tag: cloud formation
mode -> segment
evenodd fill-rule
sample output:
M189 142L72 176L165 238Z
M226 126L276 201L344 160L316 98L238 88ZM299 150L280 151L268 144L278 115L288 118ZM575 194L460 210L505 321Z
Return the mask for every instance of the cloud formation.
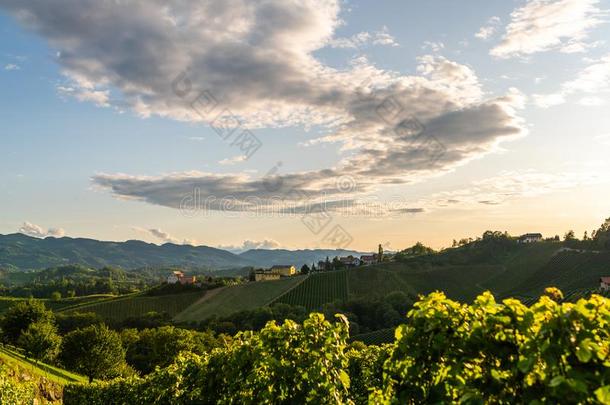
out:
M416 76L380 69L363 57L353 60L349 68L337 69L324 64L314 56L315 51L333 45L335 28L341 24L339 0L269 0L262 2L239 0L216 0L191 2L158 0L117 2L58 0L52 3L39 0L0 0L0 4L13 13L24 25L41 34L58 50L58 60L71 83L65 88L79 99L123 109L129 108L142 116L154 115L226 128L236 121L247 127L323 126L328 134L310 143L332 142L340 144L344 155L335 166L314 171L282 174L273 179L280 187L269 187L269 179L237 174L217 174L192 171L154 176L115 174L98 174L92 178L94 184L110 191L116 196L176 208L196 191L205 197L234 197L234 210L248 210L246 198L257 197L269 205L278 193L287 201L304 201L314 205L322 197L343 198L347 191L337 186L337 179L349 176L355 185L348 193L368 193L385 185L406 184L444 173L471 160L497 150L499 144L525 134L524 124L517 114L524 98L516 89L501 97L486 98L479 80L472 68L439 56L425 55L420 58ZM211 112L197 96L205 88L221 104ZM373 41L391 42L391 38L378 35ZM108 32L117 36L109 42Z
M46 230L39 226L35 224L26 221L22 225L18 230L18 232L26 235L38 238L55 237L59 238L65 236L65 231L61 228L50 228Z
M370 44L395 47L399 46L395 38L390 34L387 26L383 26L380 31L370 32L366 32L366 31L355 34L350 37L332 38L327 45L334 48L341 48L356 49Z
M249 250L256 249L277 249L281 248L281 244L275 240L271 239L266 239L262 240L246 240L239 245L218 246L221 249L227 250L236 253L241 253Z
M179 244L197 246L197 241L189 239L182 239L175 237L168 233L158 228L143 228L135 226L131 228L137 232L151 236L159 240L164 243Z
M525 5L512 12L510 22L500 44L491 50L491 55L499 58L520 57L551 50L559 50L566 53L582 52L592 45L587 43L586 40L591 30L603 22L602 17L603 13L600 7L600 0L528 0Z
M601 94L610 92L610 55L607 55L597 60L594 60L590 65L580 71L573 80L568 81L562 84L559 92L548 94L539 94L533 96L535 102L539 107L546 108L565 103L568 96L576 94ZM604 99L593 96L588 96L580 99L579 104L586 106L598 106L605 103Z
M474 36L479 39L486 40L490 39L497 31L499 25L501 21L499 17L493 16L488 20L486 25L480 28L480 30Z

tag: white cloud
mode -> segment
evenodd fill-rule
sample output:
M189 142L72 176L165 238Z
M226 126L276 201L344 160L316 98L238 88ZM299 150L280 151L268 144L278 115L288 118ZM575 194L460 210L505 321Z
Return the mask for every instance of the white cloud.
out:
M333 167L281 175L283 194L303 192L312 197L346 194L336 186L338 177L351 176L357 186L354 193L365 193L384 185L411 183L444 173L473 159L497 151L499 144L525 135L525 126L518 113L523 96L514 91L500 97L486 98L479 79L471 67L438 56L426 55L420 58L417 76L379 69L365 58L356 58L346 69L336 69L316 59L316 51L332 44L336 27L340 25L340 0L270 0L263 2L240 0L215 0L196 2L150 0L145 2L83 2L75 0L57 0L52 3L29 0L0 0L23 24L44 36L59 52L58 60L73 84L67 92L96 103L128 107L141 116L154 115L204 124L210 120L195 101L203 88L222 104L213 112L221 123L235 117L247 127L321 126L325 134L311 142L337 142L343 155ZM197 189L205 196L237 196L236 209L247 208L245 197L272 198L276 194L265 187L265 179L242 174L216 174L192 171L151 177L142 175L100 174L93 177L94 184L111 191L115 196L178 208L185 197ZM366 38L390 45L393 41L384 27L381 34ZM108 32L120 33L109 47ZM82 24L82 15L88 15L86 26Z
M499 17L495 16L490 18L485 26L481 27L479 31L474 36L479 39L486 40L490 39L497 31L499 25L501 21Z
M501 58L530 55L535 53L558 49L563 52L578 52L586 50L590 45L585 42L591 29L597 26L603 22L602 17L603 12L599 7L600 0L529 0L525 5L512 12L510 22L500 44L491 50L491 55Z
M143 228L134 226L132 229L137 232L145 235L152 236L157 239L164 243L181 244L186 245L190 245L197 246L197 240L186 239L182 239L175 237L168 233L158 228Z
M546 173L534 170L524 171L505 171L496 176L474 182L465 188L434 194L416 203L428 210L432 210L447 207L476 207L482 205L496 206L523 198L529 198L572 189L581 186L595 184L606 180L596 172L588 172L584 171L578 172Z
M239 245L235 245L219 246L219 248L230 251L236 253L241 253L249 250L256 249L277 249L281 248L281 244L273 239L265 239L263 240L246 240Z
M433 52L438 52L444 49L445 47L444 43L443 42L425 41L421 48L424 50L430 50Z
M595 107L605 105L606 101L602 98L600 97L593 96L589 97L584 97L579 100L577 104L588 107Z
M369 44L395 47L399 45L395 38L389 32L389 28L384 25L380 31L370 32L360 32L349 37L332 38L327 45L333 48L352 48L350 49L360 48Z
M30 236L40 238L51 237L55 237L59 238L65 236L65 231L61 228L50 228L46 230L39 226L35 224L28 222L24 222L17 232Z
M231 158L226 158L219 161L218 163L222 165L232 165L243 162L247 160L247 156L243 155L239 155Z
M595 137L595 140L601 144L605 146L610 146L610 134L603 134Z
M20 70L20 66L10 63L12 64L7 64L4 66L4 70L9 71L11 71Z
M593 60L590 65L583 69L577 74L575 79L563 83L558 92L544 95L534 95L535 103L539 106L545 108L565 103L568 96L575 94L596 94L610 92L610 54L597 60ZM604 104L604 100L596 96L588 96L580 99L578 103L584 106L598 106Z

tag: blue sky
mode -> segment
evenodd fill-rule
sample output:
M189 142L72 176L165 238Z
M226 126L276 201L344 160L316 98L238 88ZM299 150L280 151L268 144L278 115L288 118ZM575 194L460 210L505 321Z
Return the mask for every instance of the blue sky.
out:
M490 228L518 234L537 230L551 236L573 228L579 232L592 229L608 215L608 154L610 147L610 61L608 1L582 0L336 2L331 0L295 2L194 2L187 7L181 2L105 2L62 0L52 2L0 0L0 163L0 233L24 232L37 236L79 236L113 240L142 239L153 242L195 243L237 249L251 247L350 247L370 251L378 242L396 250L420 240L437 247L449 245L452 238L477 235ZM181 98L171 91L171 82L185 69L196 89L210 89L223 106L221 118L237 117L263 144L248 160L231 140L225 141L189 107L196 90ZM185 216L179 204L196 189L206 197L228 200L224 205L216 202L209 211ZM425 126L420 138L398 135L397 124L415 118ZM377 110L389 98L402 106L400 119L389 123ZM412 139L435 139L446 151L437 161L430 158L430 143L413 148ZM265 190L263 180L278 161L282 190ZM309 229L305 212L330 219L324 229ZM272 201L274 209L299 211L288 215L268 211ZM327 203L323 212L311 212L309 207ZM336 229L347 234L338 239L331 237ZM336 201L355 201L347 208ZM353 96L364 86L365 97Z

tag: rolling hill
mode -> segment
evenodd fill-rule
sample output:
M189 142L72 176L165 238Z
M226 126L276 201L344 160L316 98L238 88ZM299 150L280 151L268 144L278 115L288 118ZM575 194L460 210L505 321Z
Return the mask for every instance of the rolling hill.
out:
M3 270L37 270L71 264L78 264L94 268L109 266L120 267L126 269L174 267L196 269L225 270L249 267L270 267L277 264L293 264L299 268L304 264L310 264L329 257L364 254L356 251L317 249L313 250L257 249L237 254L221 249L205 246L178 245L169 243L160 246L155 244L134 240L123 242L112 242L81 238L64 237L60 238L48 237L44 239L36 238L21 234L12 234L8 235L0 235L0 274Z
M277 302L303 306L310 310L320 308L324 303L340 300L382 297L394 291L401 291L413 296L439 290L444 292L451 299L468 302L484 291L489 290L499 298L513 296L526 300L539 295L546 286L555 286L565 291L577 289L595 290L600 276L610 275L610 253L580 253L562 250L563 245L559 243L544 242L528 245L510 244L503 247L493 243L462 247L438 254L412 258L342 271L311 274L288 289L276 288L263 288L263 283L250 283L234 287L228 287L220 294L211 297L203 303L195 303L184 311L188 320L202 320L215 314L221 316L242 310ZM290 283L285 279L275 283Z
M90 267L99 268L106 266L115 266L129 269L149 266L153 267L178 266L189 268L231 268L249 266L253 264L249 261L225 250L204 246L177 245L168 243L161 246L134 240L123 242L107 242L90 239L65 237L59 238L48 237L44 239L34 238L19 233L9 235L0 235L0 268L17 269L40 269L70 264L81 264Z

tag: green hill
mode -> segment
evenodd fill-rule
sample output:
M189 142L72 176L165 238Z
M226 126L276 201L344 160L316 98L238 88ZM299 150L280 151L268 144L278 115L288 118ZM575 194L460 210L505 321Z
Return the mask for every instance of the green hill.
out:
M49 299L36 299L43 302L46 307L55 311L59 311L70 308L75 308L79 306L93 303L105 300L118 298L116 296L107 294L96 294L81 297L65 298L57 301ZM27 298L21 298L0 296L0 315L16 302L27 300Z
M76 306L69 307L63 311L67 313L82 312L93 312L99 315L103 318L119 321L132 317L140 316L150 312L166 313L172 317L181 312L196 301L202 297L202 292L186 293L155 296L149 296L138 294L103 300Z
M304 281L294 288L277 298L273 303L283 303L303 306L308 310L313 310L320 307L326 303L336 301L346 301L348 297L348 271L344 270L324 273L316 273L309 276Z
M175 317L176 321L186 322L191 321L197 321L208 318L215 315L221 316L228 315L234 312L255 308L267 305L277 297L283 294L304 280L305 276L294 276L275 281L271 281L255 282L222 288L217 291L213 290L207 293L210 295L201 298Z

